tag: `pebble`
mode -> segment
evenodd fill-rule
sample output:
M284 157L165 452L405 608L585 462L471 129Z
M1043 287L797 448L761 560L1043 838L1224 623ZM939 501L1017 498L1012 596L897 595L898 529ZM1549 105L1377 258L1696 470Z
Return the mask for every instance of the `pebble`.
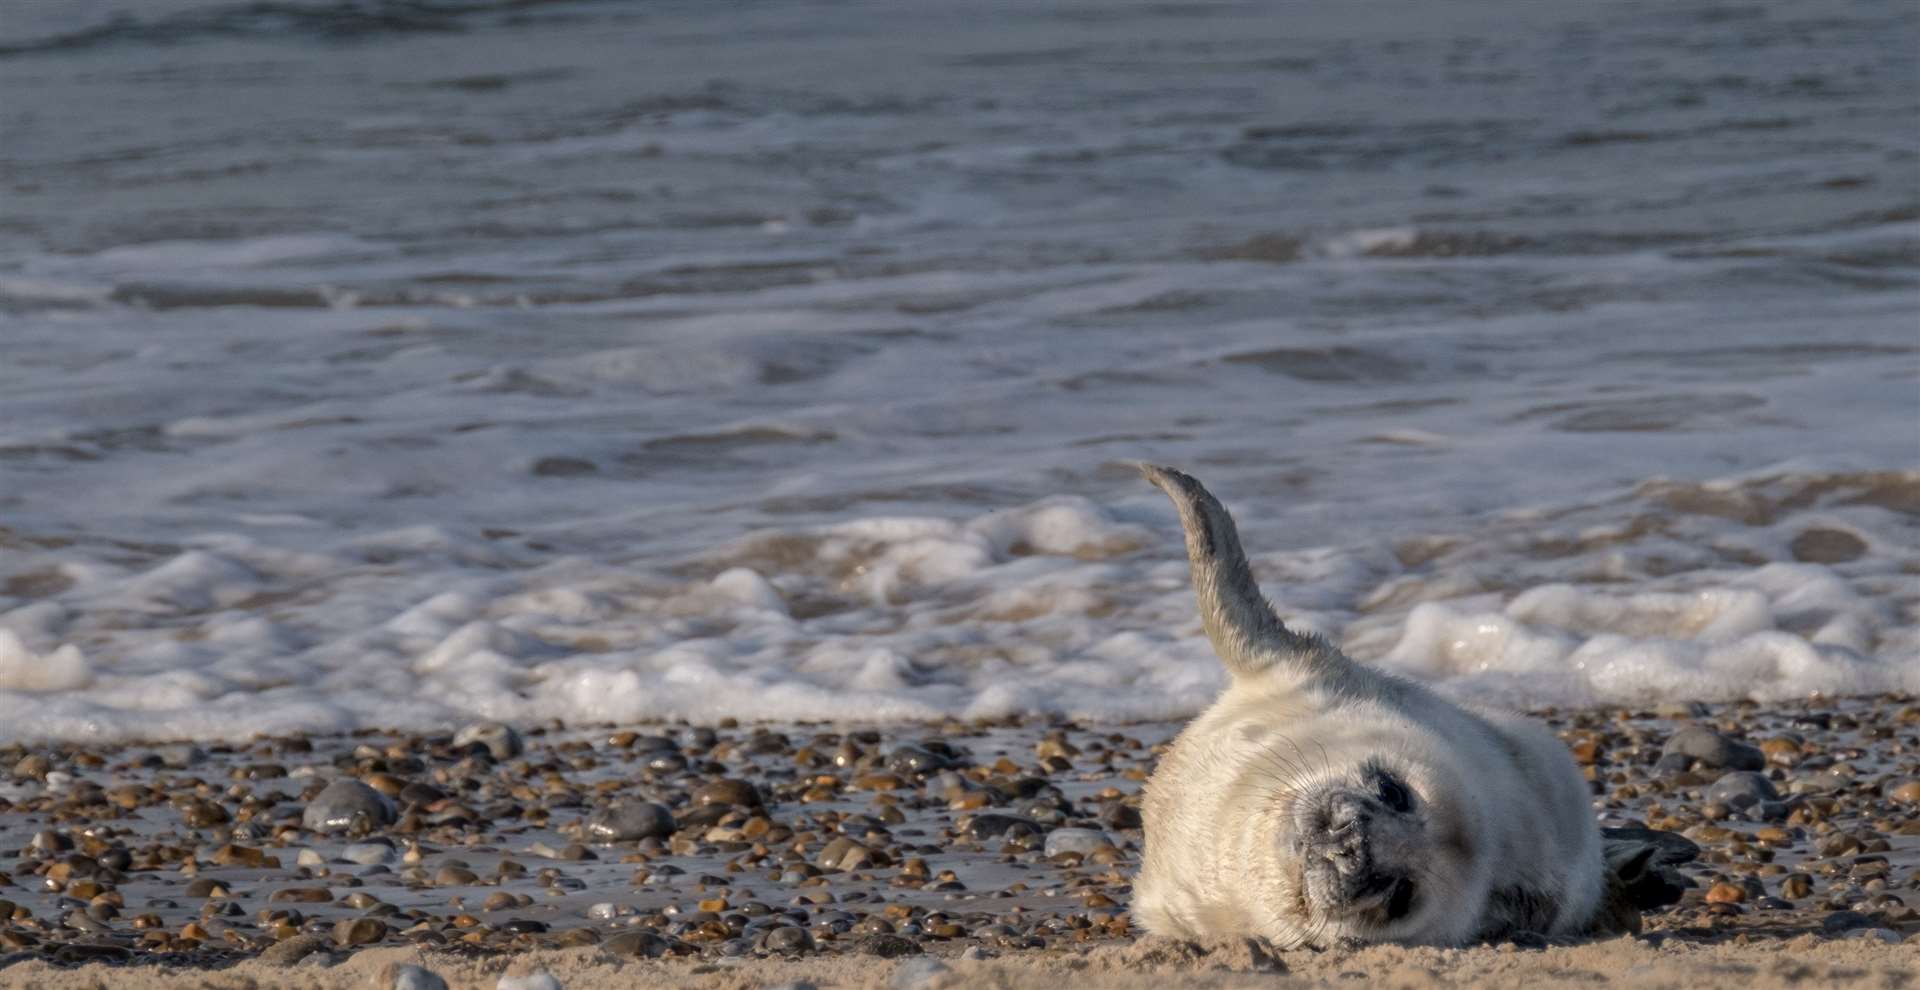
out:
M436 886L469 886L478 882L478 875L473 871L462 867L449 865L443 867L436 873L433 881Z
M448 990L448 986L444 979L432 971L417 965L391 965L386 972L384 981L389 990Z
M972 816L962 827L963 833L976 840L984 840L998 837L1015 838L1036 835L1043 831L1037 824L1027 819L1015 816L995 813L985 813Z
M670 947L666 939L650 931L629 931L611 937L600 943L599 949L603 952L614 956L645 958L654 958L666 955Z
M1068 853L1076 853L1086 856L1103 847L1113 844L1103 831L1081 828L1059 828L1047 834L1043 854L1049 858Z
M500 723L485 722L468 725L459 730L452 739L453 748L463 750L475 744L483 746L495 761L505 761L524 753L524 744L520 735L511 727Z
M691 796L694 807L703 807L716 805L749 808L762 808L763 801L759 791L749 782L735 778L722 778L703 785L695 790Z
M1741 903L1747 900L1747 892L1743 887L1730 883L1720 882L1714 884L1705 895L1705 900L1709 903Z
M1712 768L1749 771L1763 770L1766 763L1764 755L1758 748L1734 741L1716 732L1698 725L1688 725L1679 729L1668 739L1663 751L1663 757L1677 755L1686 757Z
M259 957L264 965L283 967L294 965L312 954L325 951L329 945L325 939L312 935L298 935L278 942L264 950Z
M197 765L207 758L206 753L198 747L189 744L159 746L154 750L155 754L164 766L170 769L186 769Z
M378 827L392 824L398 816L389 799L357 780L342 779L332 782L309 802L302 814L302 826L310 831L325 832L339 831L351 827L357 817L363 817L368 825Z
M923 990L931 985L941 976L953 972L952 968L935 958L923 956L905 960L896 967L887 984L889 990Z
M665 838L673 833L675 825L672 815L664 806L648 802L619 803L596 811L587 820L584 827L585 837L593 841L605 843L635 841L651 838Z
M884 958L894 958L920 954L922 950L918 943L908 937L892 934L875 934L863 938L858 945L858 950L864 954Z
M790 926L783 926L769 930L765 936L765 948L769 951L787 954L794 954L810 952L814 949L814 940L805 928Z
M336 923L333 930L335 942L341 946L350 947L370 944L385 939L388 930L386 923L380 920L371 918L359 918L357 919L344 919Z
M366 842L349 844L342 852L341 857L349 862L365 866L383 865L391 862L397 854L393 847L384 843Z
M915 776L945 770L954 765L953 760L921 746L908 744L895 747L889 755L887 762L888 769L897 774Z
M1857 929L1875 927L1877 923L1873 918L1863 913L1847 910L1830 912L1821 922L1822 931L1831 936Z
M1785 818L1787 810L1771 780L1761 773L1752 771L1738 771L1721 775L1705 793L1706 801L1722 804L1736 811L1751 812L1751 817L1769 820Z
M519 976L501 976L496 985L496 990L563 990L562 984L550 973L544 970L539 970L530 974Z

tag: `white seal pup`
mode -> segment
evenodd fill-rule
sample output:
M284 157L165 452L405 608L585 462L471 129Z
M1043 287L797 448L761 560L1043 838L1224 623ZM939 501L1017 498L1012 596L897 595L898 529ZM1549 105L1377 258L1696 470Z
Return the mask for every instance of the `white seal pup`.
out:
M1374 942L1450 945L1513 933L1564 934L1638 925L1619 920L1607 894L1640 876L1652 849L1640 844L1616 857L1604 844L1590 805L1590 790L1564 745L1541 724L1513 713L1461 707L1412 682L1357 664L1324 639L1287 630L1257 587L1230 515L1202 485L1177 470L1141 465L1146 477L1170 496L1180 512L1202 624L1232 678L1225 693L1178 736L1145 786L1145 852L1133 892L1133 916L1150 934L1189 939L1255 935L1283 948Z

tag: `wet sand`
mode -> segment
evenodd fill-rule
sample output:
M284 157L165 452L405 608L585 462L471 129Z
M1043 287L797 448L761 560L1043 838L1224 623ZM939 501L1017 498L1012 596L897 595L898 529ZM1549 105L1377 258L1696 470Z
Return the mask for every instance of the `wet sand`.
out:
M1529 937L1461 950L1397 949L1269 954L1246 944L1205 948L1141 938L1127 916L1130 875L1139 862L1139 787L1178 724L1088 725L1037 721L871 727L654 725L594 730L485 727L439 737L372 734L261 740L239 746L0 747L0 986L391 986L390 964L419 964L455 986L486 986L542 968L567 987L624 986L1233 986L1283 973L1309 983L1364 979L1389 985L1597 982L1631 985L1897 985L1920 956L1920 702L1894 696L1787 705L1544 712L1594 779L1602 825L1666 829L1698 845L1680 904L1645 917L1639 935L1594 941Z

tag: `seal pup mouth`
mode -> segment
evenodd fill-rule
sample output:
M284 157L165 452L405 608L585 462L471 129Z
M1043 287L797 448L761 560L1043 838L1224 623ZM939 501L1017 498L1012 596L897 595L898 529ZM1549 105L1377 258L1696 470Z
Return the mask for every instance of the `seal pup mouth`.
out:
M1391 821L1404 805L1403 786L1391 778L1382 778L1382 791L1390 800L1348 791L1337 791L1325 798L1312 833L1301 849L1306 861L1303 878L1322 914L1381 928L1406 918L1413 911L1418 891L1410 870L1403 868L1407 851L1404 841L1392 833L1404 830L1406 824Z
M1381 927L1400 920L1411 913L1417 890L1412 879L1403 875L1377 874L1366 882L1358 895L1348 901L1340 913L1355 917Z

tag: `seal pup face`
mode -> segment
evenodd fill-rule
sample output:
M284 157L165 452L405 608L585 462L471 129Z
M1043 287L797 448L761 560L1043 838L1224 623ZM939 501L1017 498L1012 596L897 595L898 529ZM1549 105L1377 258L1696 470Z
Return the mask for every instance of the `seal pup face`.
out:
M1482 851L1470 840L1477 827L1471 781L1436 751L1424 730L1365 704L1347 706L1270 727L1245 722L1243 705L1258 706L1258 699L1229 698L1229 718L1198 723L1192 740L1216 755L1216 768L1233 767L1232 798L1222 802L1221 830L1239 850L1221 858L1245 864L1252 914L1231 927L1262 935L1285 947L1327 947L1346 941L1451 944L1470 931L1484 895Z
M1297 905L1308 941L1318 944L1343 939L1446 942L1457 938L1449 908L1458 909L1477 872L1461 807L1447 796L1459 791L1436 783L1436 769L1368 755L1286 797L1286 857L1297 874Z

